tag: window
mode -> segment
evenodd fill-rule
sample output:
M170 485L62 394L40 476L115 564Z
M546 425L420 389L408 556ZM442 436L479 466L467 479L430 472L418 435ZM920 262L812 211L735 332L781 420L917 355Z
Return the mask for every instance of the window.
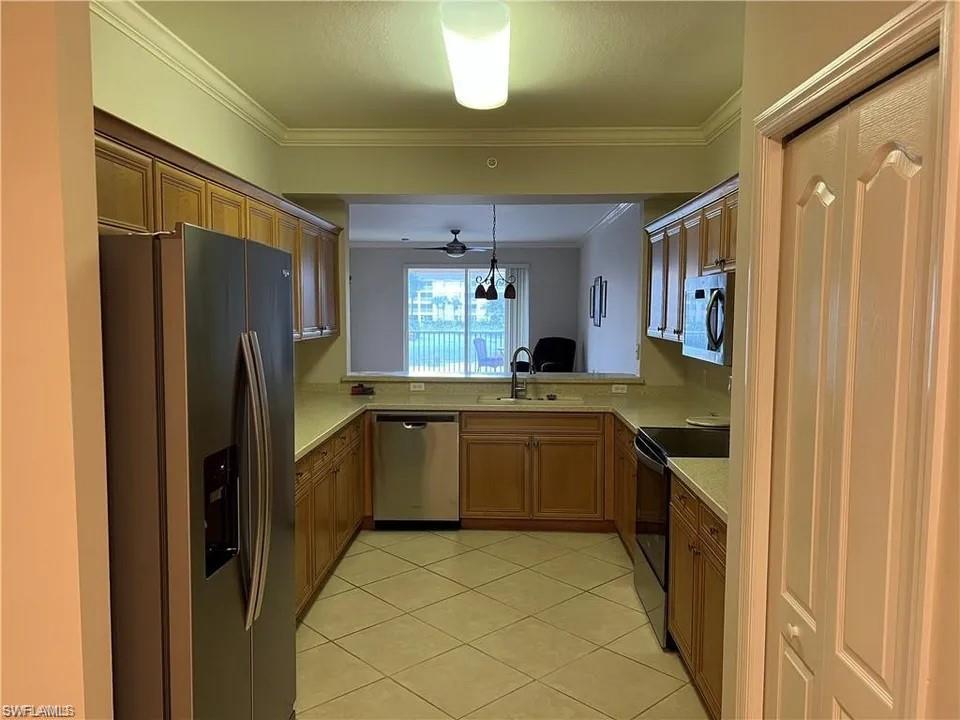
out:
M406 330L405 369L409 374L432 375L485 375L503 374L508 371L509 355L517 346L527 344L528 310L527 294L528 274L524 267L503 267L503 272L516 278L517 300L505 301L502 296L494 301L475 299L476 278L486 275L487 268L439 268L411 267L406 270L405 316Z

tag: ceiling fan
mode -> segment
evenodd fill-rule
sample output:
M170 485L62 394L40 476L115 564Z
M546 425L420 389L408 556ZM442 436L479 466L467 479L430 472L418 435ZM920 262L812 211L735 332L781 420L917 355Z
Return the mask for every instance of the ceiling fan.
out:
M460 229L451 229L450 231L454 238L445 245L426 248L417 248L420 250L443 251L447 256L455 258L463 256L466 252L485 252L489 250L488 248L473 248L468 246L459 240L458 236L461 231Z

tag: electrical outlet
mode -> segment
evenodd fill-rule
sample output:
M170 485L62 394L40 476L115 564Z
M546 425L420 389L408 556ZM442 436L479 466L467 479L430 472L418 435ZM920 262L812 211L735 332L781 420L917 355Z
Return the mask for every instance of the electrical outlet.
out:
M627 394L627 385L623 384L613 384L611 390L613 394Z
M413 382L409 384L410 392L422 392L426 389L423 382Z

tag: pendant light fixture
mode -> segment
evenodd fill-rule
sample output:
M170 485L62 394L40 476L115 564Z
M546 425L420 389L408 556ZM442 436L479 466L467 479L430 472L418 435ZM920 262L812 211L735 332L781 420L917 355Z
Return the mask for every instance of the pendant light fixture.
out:
M492 236L492 256L490 262L490 268L486 276L476 278L477 286L474 294L475 299L497 300L499 296L496 283L505 283L504 294L505 299L516 299L517 295L515 286L516 278L512 276L505 276L499 268L496 253L496 207L495 202L492 206L493 213Z

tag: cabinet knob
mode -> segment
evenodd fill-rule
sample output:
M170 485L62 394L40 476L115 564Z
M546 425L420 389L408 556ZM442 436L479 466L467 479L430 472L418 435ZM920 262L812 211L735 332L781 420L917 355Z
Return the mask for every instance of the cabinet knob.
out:
M799 639L800 634L800 630L798 626L794 624L788 623L787 625L786 632L788 639L793 640Z
M693 542L689 542L691 543L688 543L688 549L691 553L695 555L699 555L700 551Z
M711 526L708 528L710 536L716 537L719 533L719 532L718 528Z

